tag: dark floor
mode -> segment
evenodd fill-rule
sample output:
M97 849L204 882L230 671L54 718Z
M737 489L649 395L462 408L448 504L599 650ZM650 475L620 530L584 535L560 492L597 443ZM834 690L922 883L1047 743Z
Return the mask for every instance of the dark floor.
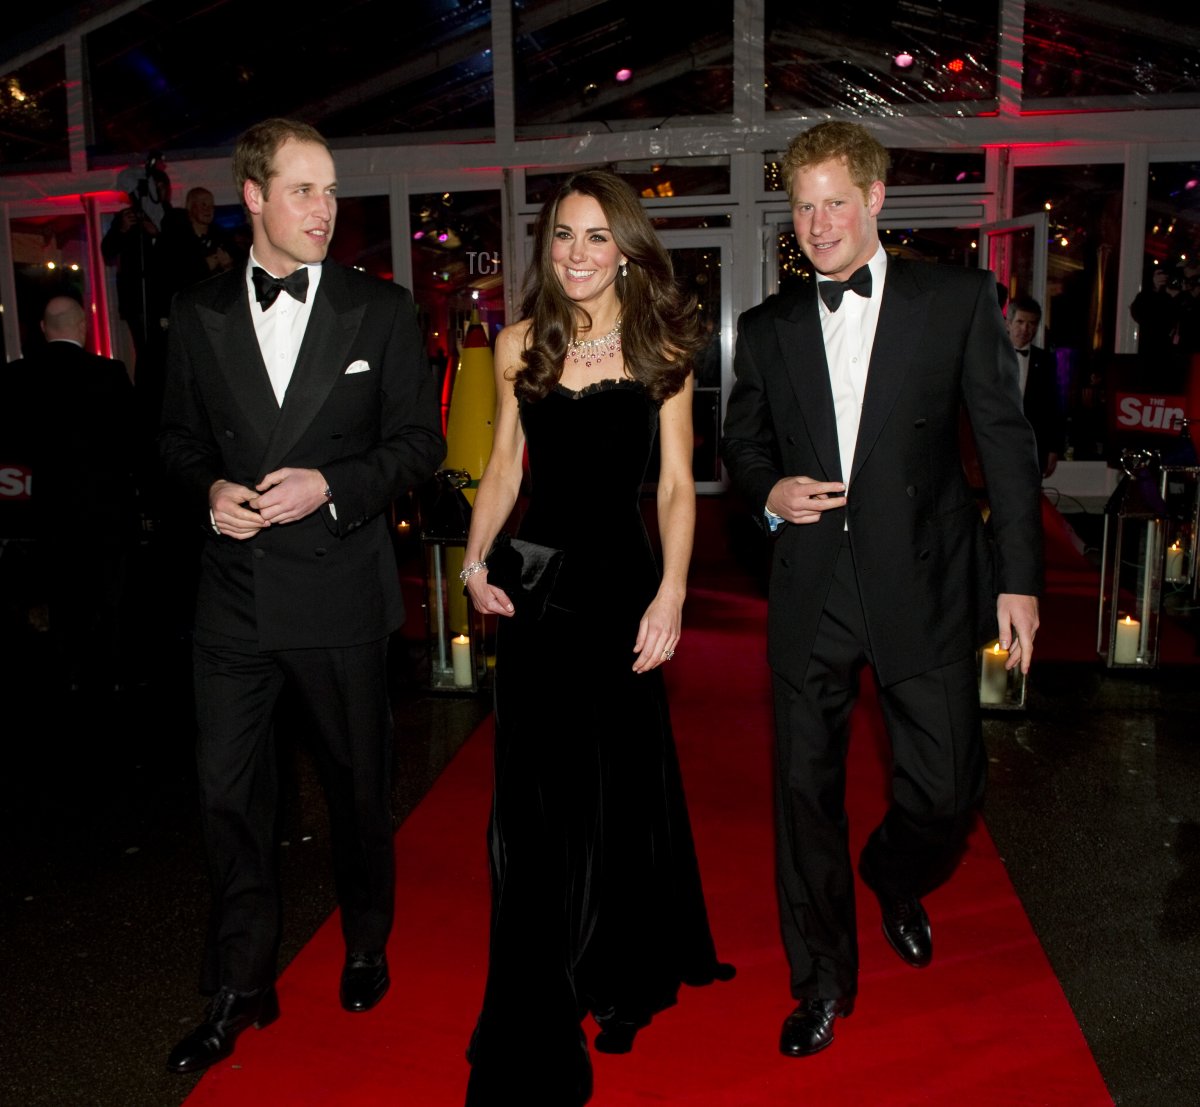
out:
M13 1107L169 1107L182 1101L195 1081L165 1074L164 1055L203 1009L194 989L206 898L199 856L186 651L182 638L162 626L151 655L140 659L135 685L121 694L66 695L50 686L47 636L30 627L11 601L23 554L10 546L0 558L0 594L6 598L0 658L3 731L0 836L0 1104ZM1044 665L1035 673L1027 712L988 718L984 728L993 767L985 817L1027 911L1082 1026L1115 1102L1152 1107L1200 1103L1200 687L1200 667L1136 674L1108 674L1095 665ZM485 699L431 696L420 689L420 643L410 636L394 642L397 819L411 810L488 707ZM333 909L323 803L301 743L290 752L284 828L285 964Z

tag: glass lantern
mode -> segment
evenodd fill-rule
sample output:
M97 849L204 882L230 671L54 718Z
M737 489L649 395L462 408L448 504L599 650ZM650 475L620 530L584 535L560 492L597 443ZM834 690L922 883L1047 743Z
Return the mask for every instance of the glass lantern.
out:
M483 619L465 595L459 574L463 567L471 507L461 492L471 480L468 472L459 470L441 470L435 476L421 501L421 535L423 548L427 622L427 642L431 690L465 694L477 692L483 687L487 672Z
M1196 542L1200 529L1200 466L1163 465L1161 470L1160 493L1167 510L1163 579L1167 594L1186 593L1194 599L1197 593Z
M1001 648L998 638L978 650L978 680L980 707L986 710L1024 710L1026 697L1026 678L1017 664L1011 670L1004 668L1009 658L1009 651Z
M1097 649L1109 668L1144 669L1157 666L1160 617L1168 512L1159 488L1161 476L1155 455L1147 451L1125 451L1122 456L1123 476L1105 508L1104 538L1101 571L1097 634Z

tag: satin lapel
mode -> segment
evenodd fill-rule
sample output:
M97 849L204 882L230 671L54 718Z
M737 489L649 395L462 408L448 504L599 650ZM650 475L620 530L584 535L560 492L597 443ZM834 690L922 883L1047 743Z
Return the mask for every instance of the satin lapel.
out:
M223 285L210 305L197 305L197 313L209 337L217 363L237 404L245 414L249 423L260 430L265 440L280 417L280 412L261 353L250 314L250 304L246 291L244 270L234 269L223 280Z
M800 290L792 309L787 315L776 320L776 329L788 377L796 397L800 414L823 472L808 475L834 481L842 480L834 408L828 366L814 285Z
M852 483L870 453L916 360L929 325L930 294L921 289L914 264L889 257L880 312L871 357L851 475Z
M333 387L348 364L347 356L365 313L365 306L349 303L342 271L335 264L327 263L322 274L293 373L287 390L279 419L264 454L263 474L277 468L317 415Z

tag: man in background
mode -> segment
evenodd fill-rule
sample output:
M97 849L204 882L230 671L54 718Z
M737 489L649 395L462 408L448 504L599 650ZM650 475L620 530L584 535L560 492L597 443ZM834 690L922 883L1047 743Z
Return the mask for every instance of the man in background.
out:
M32 481L31 499L36 536L44 570L50 629L61 684L73 691L114 689L123 681L122 601L128 558L138 534L134 472L136 452L134 390L122 362L87 352L88 320L81 303L66 295L49 299L40 322L46 344L8 368L24 396Z
M1023 411L1035 433L1040 469L1044 478L1053 474L1065 447L1065 422L1057 385L1056 359L1048 350L1032 344L1042 318L1041 304L1029 296L1018 296L1008 305L1007 330L1018 359L1019 382L1023 400Z
M215 206L213 194L207 188L196 187L188 190L183 211L172 209L165 220L157 246L159 270L165 285L165 298L168 305L176 292L234 267L237 251L226 232L214 222Z

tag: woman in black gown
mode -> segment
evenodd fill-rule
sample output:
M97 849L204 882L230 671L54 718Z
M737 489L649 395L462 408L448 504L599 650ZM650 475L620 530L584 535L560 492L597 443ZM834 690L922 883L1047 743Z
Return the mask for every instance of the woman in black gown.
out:
M468 1107L573 1107L590 1099L592 1075L581 1019L590 1011L600 1028L594 1044L601 1051L625 1052L655 1013L674 1003L680 983L698 985L733 976L732 967L718 963L711 937L659 668L677 648L694 525L691 359L704 344L693 308L675 286L670 262L630 187L612 173L588 170L567 180L538 216L534 264L526 284L522 320L496 338L497 411L493 450L476 496L463 576L476 609L501 616L497 640L495 786L489 837L492 901L489 967L483 1005L469 1051ZM527 445L531 495L518 536L566 552L548 605L540 616L489 582L484 557L517 501ZM664 564L660 574L640 515L639 493L657 428L659 459L657 506Z

